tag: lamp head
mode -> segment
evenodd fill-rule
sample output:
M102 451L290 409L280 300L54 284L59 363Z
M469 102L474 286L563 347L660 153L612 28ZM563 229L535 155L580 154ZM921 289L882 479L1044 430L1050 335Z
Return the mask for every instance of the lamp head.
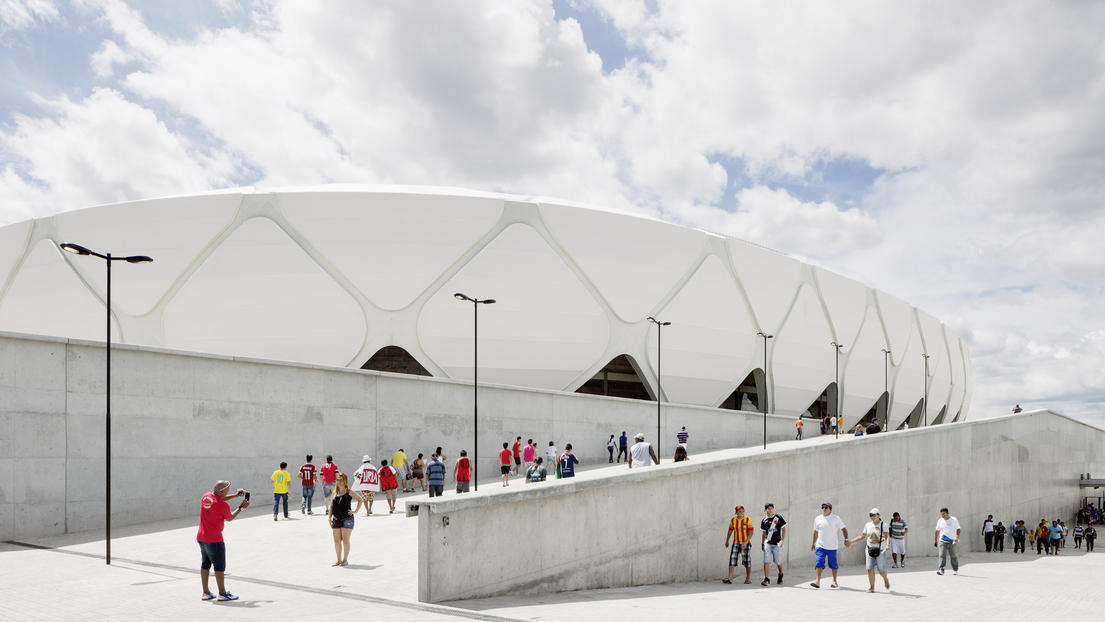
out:
M59 245L62 250L75 254L80 255L91 255L92 251L82 246L76 244L68 243L63 243Z
M125 261L129 263L148 263L154 261L150 257L142 255L137 255L135 256L129 256L125 258Z
M471 301L472 299L465 295L465 294L457 292L454 295L455 298L462 301Z
M492 304L496 303L496 299L488 299L480 301L483 304Z

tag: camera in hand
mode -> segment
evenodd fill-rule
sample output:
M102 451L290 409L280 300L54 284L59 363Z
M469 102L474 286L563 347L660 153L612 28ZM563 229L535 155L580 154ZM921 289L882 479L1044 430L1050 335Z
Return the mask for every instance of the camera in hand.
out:
M250 491L244 491L244 498L247 503L250 499Z

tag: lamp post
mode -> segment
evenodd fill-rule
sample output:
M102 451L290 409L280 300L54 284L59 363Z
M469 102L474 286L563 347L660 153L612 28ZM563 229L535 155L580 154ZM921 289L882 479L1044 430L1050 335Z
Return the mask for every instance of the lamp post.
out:
M473 430L474 434L473 447L473 472L472 479L474 491L478 491L478 466L479 462L478 455L478 309L480 304L494 304L496 299L477 299L458 292L454 294L455 298L461 301L473 303L474 315L474 331L473 350L474 354L473 373Z
M924 393L922 409L923 409L923 425L927 427L927 412L928 390L929 387L928 382L928 360L932 357L926 353L923 353L925 373L924 380Z
M661 331L662 327L671 325L671 322L662 322L651 316L646 319L657 326L657 388L656 392L657 410L657 456L661 456L661 447L660 443L661 431L661 340Z
M841 393L839 377L839 356L843 345L838 343L833 340L830 345L834 347L835 369L835 414L837 424L835 427L835 435L837 440L839 437L839 430L843 422L841 408Z
M764 339L764 390L761 399L763 406L763 449L766 450L766 433L767 421L766 417L768 410L768 385L767 348L768 350L767 340L773 338L773 335L764 333L762 330L755 333Z
M888 388L888 358L892 351L886 347L881 350L884 354L884 392L887 396L885 422L888 430L889 422L889 410L890 406L889 401L890 398Z
M63 243L58 246L64 251L78 255L85 255L92 256L105 260L107 270L106 293L106 334L105 345L106 351L105 374L105 532L105 563L110 565L111 561L110 529L111 523L111 447L110 382L111 329L111 269L113 261L124 261L130 263L147 263L153 261L149 256L138 255L119 257L113 257L110 253L102 254L76 244L68 243Z

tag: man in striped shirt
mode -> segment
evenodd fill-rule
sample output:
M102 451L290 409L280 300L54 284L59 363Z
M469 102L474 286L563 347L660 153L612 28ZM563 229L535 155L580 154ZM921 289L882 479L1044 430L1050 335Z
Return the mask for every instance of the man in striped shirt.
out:
M730 538L732 538L732 545L730 550L729 569L728 578L721 580L726 584L731 584L733 579L736 566L741 563L745 567L746 575L745 584L750 584L750 554L751 536L754 530L751 519L746 516L744 506L738 505L735 509L735 515L730 521L725 543L726 548L730 548Z
M443 492L445 475L447 471L447 467L438 455L434 454L426 469L426 474L429 487L429 497L442 496Z
M684 425L677 434L677 440L678 444L683 446L686 450L687 443L689 435Z

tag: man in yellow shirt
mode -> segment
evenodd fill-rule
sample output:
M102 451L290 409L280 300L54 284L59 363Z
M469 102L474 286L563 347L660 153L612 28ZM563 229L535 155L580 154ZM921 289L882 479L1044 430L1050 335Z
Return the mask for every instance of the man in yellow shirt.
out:
M286 470L287 466L287 462L281 462L278 470L274 471L270 479L273 483L274 495L274 502L273 511L274 521L278 520L278 511L281 500L283 501L283 513L286 520L289 518L288 507L288 499L289 485L291 481L291 474Z
M408 474L407 457L403 449L401 448L392 455L390 465L396 472L397 480L402 482L402 492L409 492L414 490L408 490L407 481L409 478Z
M721 580L726 584L732 584L735 568L741 561L743 556L743 564L746 570L745 584L750 584L750 557L751 535L754 529L751 519L746 516L744 506L738 505L735 509L735 515L730 521L725 543L726 548L730 548L730 537L732 537L732 545L730 553L728 578Z

